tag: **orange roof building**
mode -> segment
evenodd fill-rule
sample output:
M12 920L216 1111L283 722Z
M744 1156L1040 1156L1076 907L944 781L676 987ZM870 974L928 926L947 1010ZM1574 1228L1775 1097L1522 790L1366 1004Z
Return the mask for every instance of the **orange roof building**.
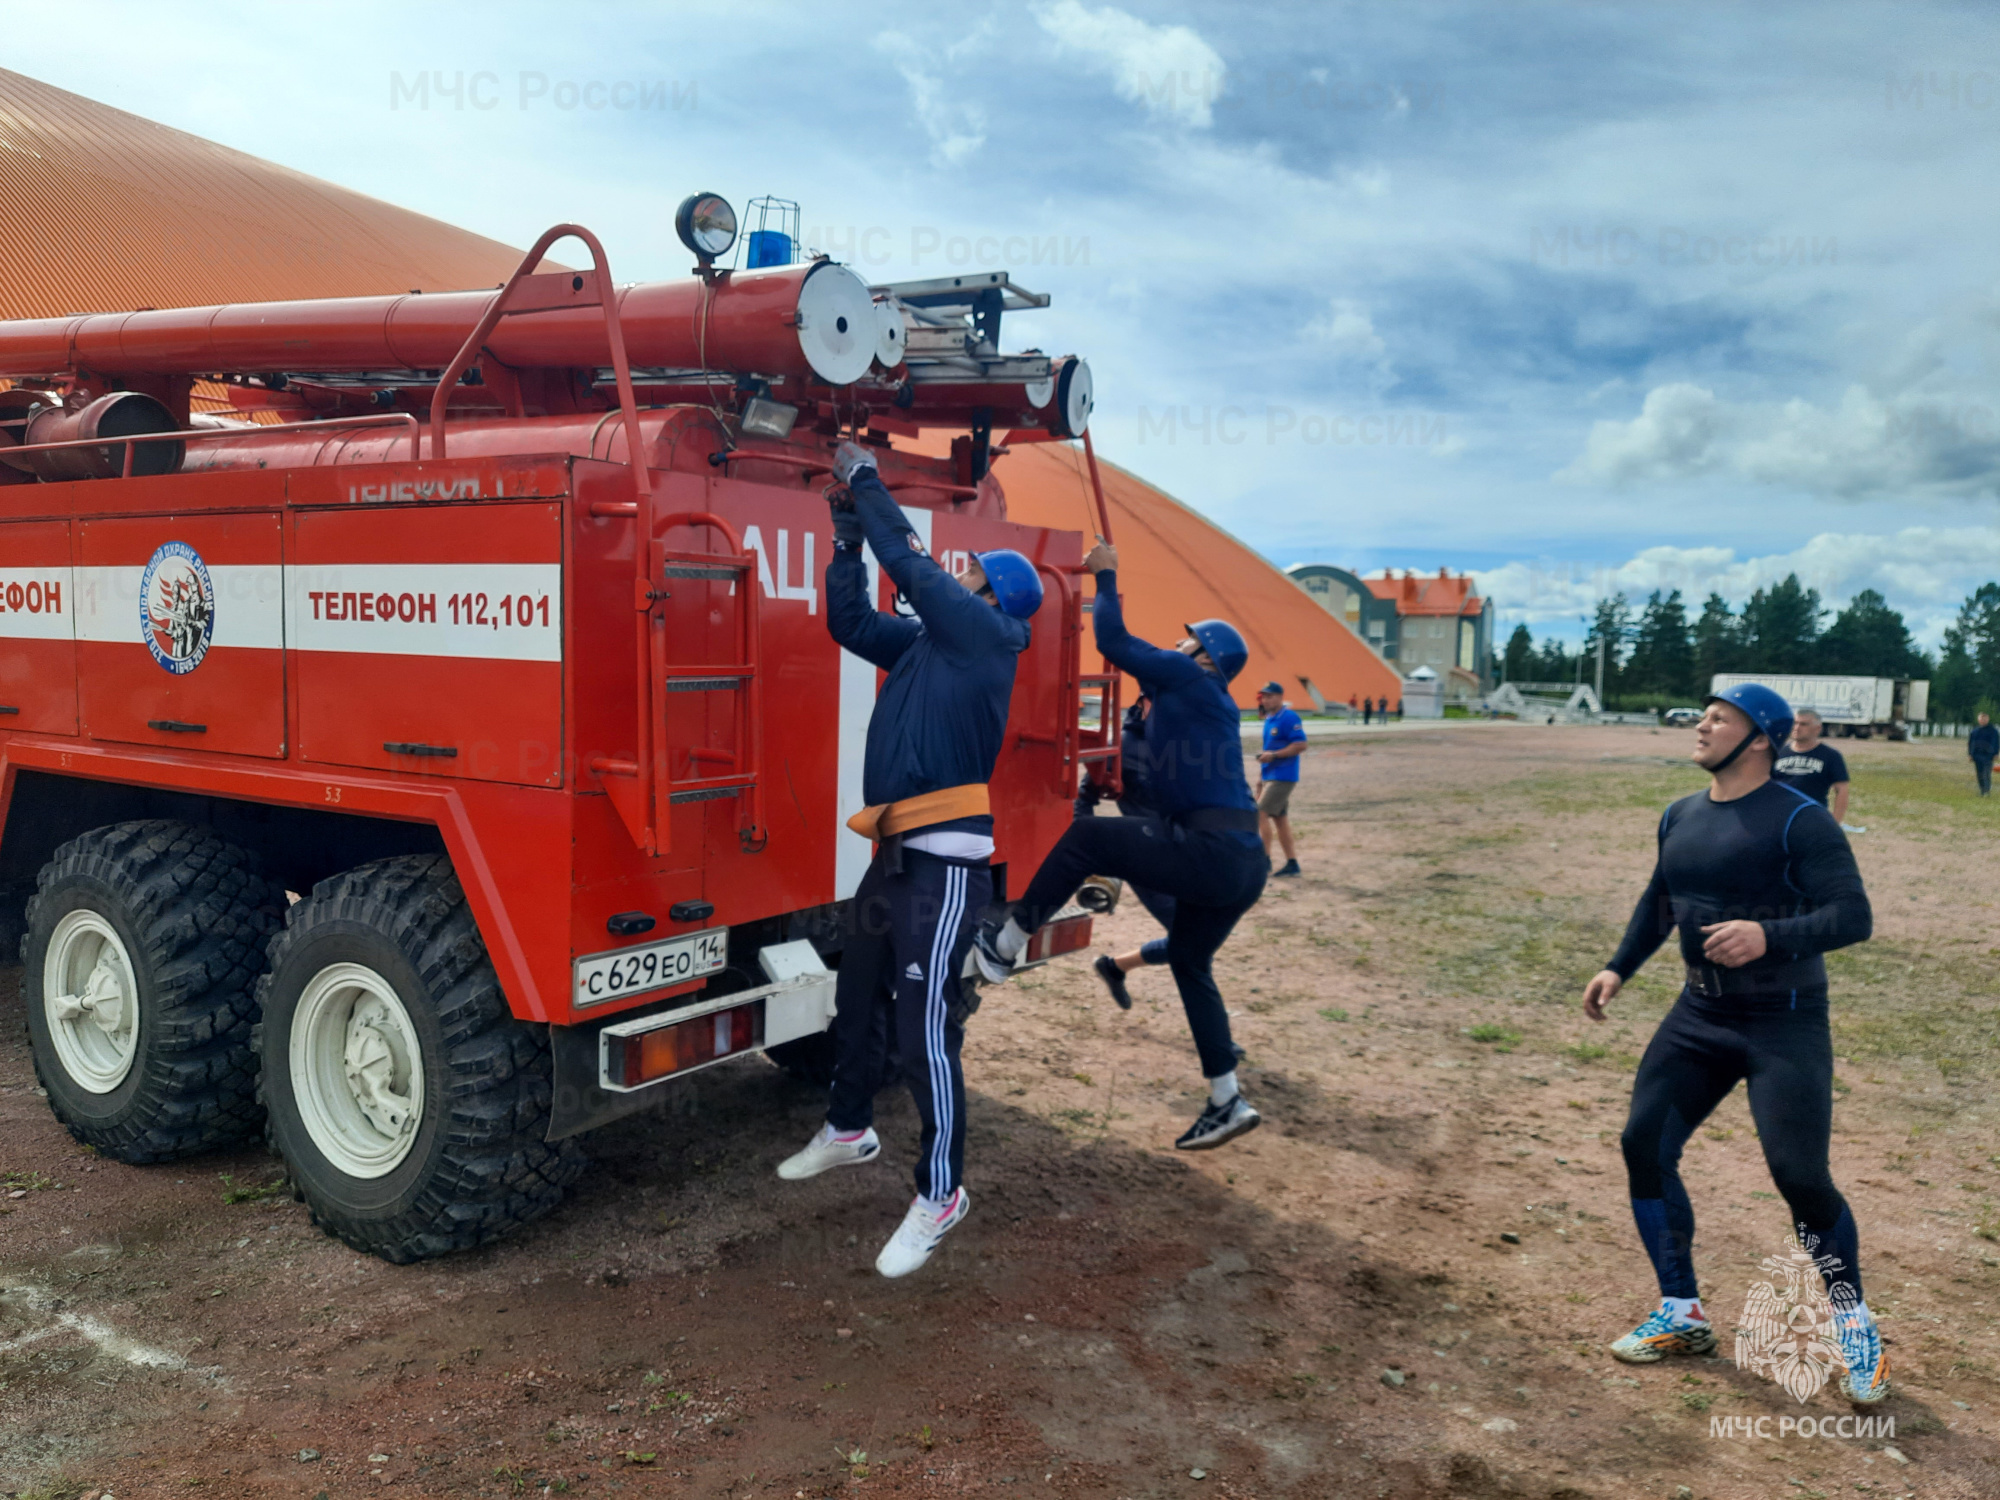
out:
M89 312L450 290L499 285L517 267L521 250L8 71L0 72L0 281L0 319L19 319ZM1235 687L1246 707L1263 681L1276 678L1299 700L1345 702L1351 697L1400 695L1397 671L1256 553L1162 491L1114 465L1100 464L1115 537L1122 551L1129 623L1147 639L1172 644L1189 620L1219 615L1238 624L1251 646L1250 662ZM1018 447L995 468L1014 516L1028 523L1091 531L1082 454L1067 444ZM227 406L198 385L196 407Z
M1324 564L1300 564L1287 570L1288 575L1328 612L1346 620L1351 629L1404 676L1427 666L1447 683L1448 696L1459 702L1483 693L1492 676L1493 606L1475 592L1471 577L1441 568L1436 575L1387 570L1379 577L1363 578L1351 570Z
M1168 646L1184 637L1186 622L1218 615L1239 626L1250 648L1250 661L1234 685L1238 702L1250 707L1262 682L1276 679L1299 704L1345 703L1351 698L1399 699L1402 683L1396 668L1369 649L1352 629L1320 608L1311 596L1253 550L1155 486L1103 459L1098 462L1120 562L1127 623L1140 637ZM993 470L1006 492L1009 517L1035 525L1094 531L1092 504L1084 454L1069 444L1045 443L1012 449Z
M498 286L516 268L521 250L14 73L0 72L0 298L0 318L17 319L95 312Z

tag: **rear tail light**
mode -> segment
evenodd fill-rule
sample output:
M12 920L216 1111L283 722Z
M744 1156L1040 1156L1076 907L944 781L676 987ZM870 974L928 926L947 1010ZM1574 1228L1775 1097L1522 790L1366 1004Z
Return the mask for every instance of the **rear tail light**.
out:
M1035 933L1026 948L1026 962L1035 963L1085 948L1091 942L1093 918L1090 912L1072 907L1067 908Z
M603 1080L613 1088L628 1089L675 1075L763 1045L765 1030L765 1002L760 999L740 1006L645 1030L608 1030L603 1036Z

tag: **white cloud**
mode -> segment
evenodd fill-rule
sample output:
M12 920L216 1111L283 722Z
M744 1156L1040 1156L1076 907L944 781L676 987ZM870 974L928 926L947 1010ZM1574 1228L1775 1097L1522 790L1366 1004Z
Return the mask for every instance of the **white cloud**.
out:
M1331 300L1329 312L1307 324L1306 334L1324 345L1337 357L1359 361L1378 360L1386 353L1386 345L1374 328L1368 312L1352 299L1336 298Z
M1093 11L1075 0L1058 0L1037 10L1039 24L1062 46L1083 53L1097 70L1110 73L1117 96L1144 106L1152 116L1178 119L1202 129L1212 124L1212 104L1222 93L1226 70L1221 56L1193 29L1180 25L1154 26L1110 5Z
M1904 614L1920 643L1935 647L1963 599L1981 583L2000 576L2000 526L1958 528L1910 527L1888 535L1820 533L1793 551L1743 558L1727 547L1651 547L1615 564L1513 562L1475 574L1481 590L1511 619L1562 627L1556 634L1574 634L1577 617L1589 614L1596 600L1621 591L1636 602L1654 590L1681 589L1692 616L1711 591L1738 605L1754 591L1795 574L1835 609L1863 589L1875 589Z
M891 58L909 87L915 114L931 143L931 164L941 167L955 167L982 147L986 139L986 116L979 107L953 95L944 80L932 67L921 45L900 32L886 32L875 38L875 48ZM947 59L953 61L982 36L983 30L946 50Z
M1942 391L1900 391L1883 397L1861 383L1849 386L1836 406L1823 407L1798 398L1778 403L1729 403L1699 385L1672 382L1649 391L1638 416L1628 421L1602 420L1594 423L1580 455L1556 476L1562 480L1618 486L1648 480L1672 480L1719 474L1846 499L1887 494L2000 495L2000 411L1990 399Z

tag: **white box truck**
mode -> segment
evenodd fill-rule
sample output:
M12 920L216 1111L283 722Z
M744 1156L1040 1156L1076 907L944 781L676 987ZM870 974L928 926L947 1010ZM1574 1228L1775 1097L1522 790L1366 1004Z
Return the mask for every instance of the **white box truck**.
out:
M1906 723L1926 721L1929 681L1852 676L1757 673L1717 673L1712 680L1711 692L1720 693L1727 687L1753 682L1772 688L1796 709L1810 707L1818 712L1830 737L1869 738L1879 734L1896 741L1908 738Z

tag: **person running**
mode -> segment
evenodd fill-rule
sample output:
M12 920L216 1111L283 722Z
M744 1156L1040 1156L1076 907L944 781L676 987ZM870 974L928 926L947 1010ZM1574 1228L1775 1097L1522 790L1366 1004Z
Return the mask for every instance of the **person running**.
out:
M1084 562L1098 582L1093 615L1097 647L1109 662L1134 676L1153 703L1147 729L1150 794L1157 817L1073 821L1045 860L1002 927L982 926L973 943L974 962L987 982L1002 982L1031 935L1063 906L1085 878L1093 873L1137 877L1176 900L1166 951L1210 1089L1210 1102L1175 1145L1182 1150L1210 1149L1255 1128L1261 1117L1240 1095L1228 1015L1212 973L1213 958L1239 919L1260 897L1269 870L1257 834L1257 815L1242 765L1241 716L1226 687L1247 662L1248 649L1236 628L1221 619L1197 622L1177 648L1169 651L1140 640L1125 628L1117 587L1117 552L1100 540Z
M1797 709L1793 730L1789 741L1773 767L1772 775L1821 804L1829 806L1836 822L1845 826L1850 787L1848 772L1843 755L1822 739L1824 728L1819 714L1811 708Z
M1826 807L1770 776L1775 747L1784 745L1794 717L1785 699L1765 686L1746 682L1706 699L1692 759L1712 776L1711 787L1671 804L1660 821L1656 865L1614 958L1585 988L1583 1011L1598 1023L1624 984L1667 939L1677 937L1687 982L1640 1061L1622 1143L1635 1222L1657 1276L1662 1304L1634 1330L1610 1345L1614 1357L1629 1363L1654 1363L1671 1354L1707 1354L1716 1342L1698 1291L1692 1255L1695 1216L1678 1168L1684 1143L1741 1080L1769 1169L1806 1247L1820 1257L1851 1401L1872 1405L1888 1394L1887 1367L1880 1336L1862 1293L1856 1223L1829 1170L1833 1069L1823 953L1868 939L1873 928L1870 905L1847 840Z
M1988 714L1983 711L1977 715L1977 726L1968 736L1968 754L1974 766L1979 795L1983 797L1990 795L1992 769L1996 756L2000 756L2000 728L1993 725Z
M835 1066L826 1123L806 1146L779 1166L778 1176L793 1181L874 1159L881 1149L873 1124L873 1096L887 1083L892 1042L923 1124L914 1181L917 1195L875 1264L885 1278L917 1271L970 1208L962 1177L965 1125L960 984L974 923L991 896L992 821L987 786L1000 751L1020 653L1027 648L1043 592L1035 566L1017 551L978 552L955 579L927 555L880 478L872 452L848 441L836 451L834 474L851 499L834 498L834 552L826 573L829 631L840 646L888 673L868 723L863 773L864 809L847 826L879 845L850 906L853 922L835 979ZM916 613L911 620L876 608L861 550L864 540Z
M1284 702L1282 685L1272 680L1259 690L1258 707L1263 716L1263 747L1257 758L1262 769L1257 798L1261 837L1268 864L1274 834L1287 859L1284 866L1275 870L1277 878L1299 877L1301 873L1288 815L1289 799L1300 778L1299 759L1307 747L1307 735L1299 715Z

